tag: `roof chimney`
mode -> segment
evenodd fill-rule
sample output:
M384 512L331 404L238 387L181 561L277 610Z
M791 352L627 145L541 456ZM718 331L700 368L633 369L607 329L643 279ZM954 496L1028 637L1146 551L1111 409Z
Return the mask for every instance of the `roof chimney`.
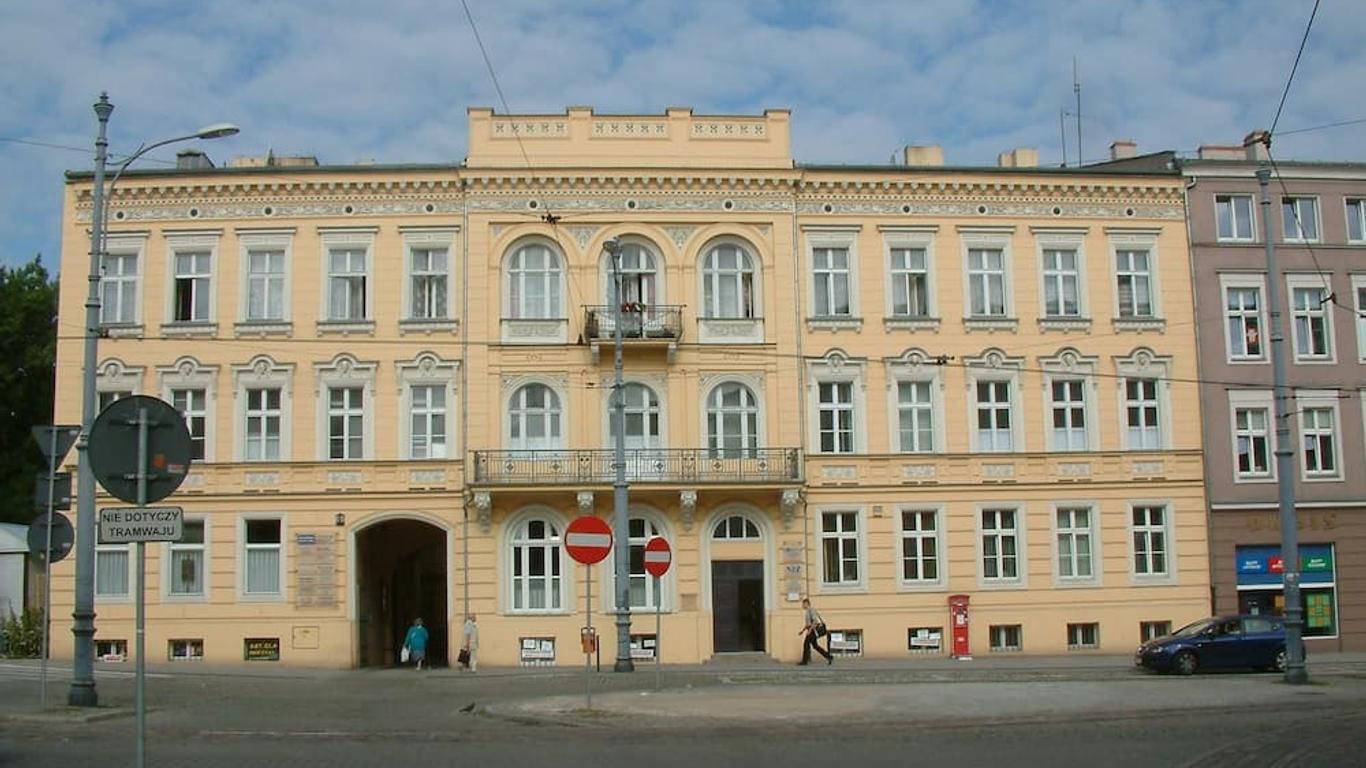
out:
M942 145L907 145L904 150L905 166L944 166L944 155Z
M1269 160L1269 146L1271 139L1269 132L1260 129L1249 132L1244 138L1243 144L1245 159L1249 161L1264 162Z
M186 149L177 152L176 167L177 170L198 170L211 169L215 167L213 163L203 151L196 149Z
M1017 148L998 154L998 166L1004 168L1032 168L1038 166L1038 150L1033 148Z
M1110 144L1110 158L1112 161L1132 158L1138 156L1137 143L1129 139L1117 139Z

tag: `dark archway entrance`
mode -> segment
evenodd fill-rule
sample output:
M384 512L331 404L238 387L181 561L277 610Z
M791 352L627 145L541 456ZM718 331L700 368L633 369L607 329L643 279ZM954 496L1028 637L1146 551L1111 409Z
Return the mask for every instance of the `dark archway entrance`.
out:
M421 617L429 631L428 660L433 665L446 665L448 644L447 609L447 533L436 526L412 519L396 519L365 527L356 533L358 654L359 666L389 666L397 663L403 638L414 618Z
M713 648L715 653L765 651L764 625L764 565L762 561L712 561Z

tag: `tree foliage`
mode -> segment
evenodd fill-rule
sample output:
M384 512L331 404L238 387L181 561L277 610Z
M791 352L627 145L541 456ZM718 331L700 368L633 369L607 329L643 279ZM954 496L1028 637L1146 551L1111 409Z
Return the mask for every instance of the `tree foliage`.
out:
M56 345L57 285L37 256L30 263L17 267L0 266L0 522L29 523L36 513L33 496L36 474L46 469L42 453L30 435L32 426L51 424L54 410L54 369Z

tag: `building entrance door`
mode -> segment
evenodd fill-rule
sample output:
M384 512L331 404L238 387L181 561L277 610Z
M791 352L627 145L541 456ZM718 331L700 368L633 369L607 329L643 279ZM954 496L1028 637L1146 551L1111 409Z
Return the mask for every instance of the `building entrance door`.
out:
M361 530L356 534L357 572L358 661L360 666L388 666L398 663L399 652L408 628L415 618L421 617L429 633L427 659L430 665L446 665L448 660L446 533L439 528L417 520L390 520Z
M764 572L763 561L712 561L712 608L714 628L713 647L714 653L765 651L764 620Z

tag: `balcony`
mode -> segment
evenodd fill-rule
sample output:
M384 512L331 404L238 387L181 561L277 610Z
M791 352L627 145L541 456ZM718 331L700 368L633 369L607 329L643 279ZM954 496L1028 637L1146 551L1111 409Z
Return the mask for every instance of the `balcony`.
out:
M649 305L637 303L623 304L621 311L621 332L623 344L635 348L663 348L672 363L681 332L683 307L679 305ZM616 327L616 308L609 305L584 306L584 336L591 346L594 362L598 361L601 345L613 343Z
M729 452L704 449L635 449L626 451L626 480L632 484L673 484L788 485L802 482L803 465L801 451L795 448L771 448ZM574 450L503 450L474 452L474 484L489 486L609 485L615 480L613 449L578 449Z

